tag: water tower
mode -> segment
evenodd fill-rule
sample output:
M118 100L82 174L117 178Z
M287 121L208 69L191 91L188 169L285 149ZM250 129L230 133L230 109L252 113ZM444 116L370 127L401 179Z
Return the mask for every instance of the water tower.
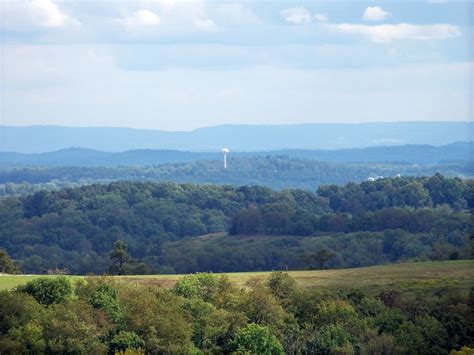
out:
M224 169L228 168L227 167L227 154L229 153L229 149L227 148L222 148L222 150L221 150L224 156Z

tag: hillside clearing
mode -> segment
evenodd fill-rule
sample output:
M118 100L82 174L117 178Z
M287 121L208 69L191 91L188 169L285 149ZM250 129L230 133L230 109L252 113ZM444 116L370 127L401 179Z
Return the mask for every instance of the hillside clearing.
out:
M468 289L474 286L474 260L462 260L458 261L438 261L406 263L350 269L295 271L287 272L303 287L317 287L335 289L362 288L370 292L386 288L398 288L412 291L430 289L451 288ZM116 279L139 284L170 287L184 275L132 275L128 276L115 276ZM0 289L10 289L43 275L2 275L0 279ZM271 272L248 272L244 273L226 273L230 280L240 285L253 278L263 279L268 276ZM75 280L83 279L85 276L68 276Z

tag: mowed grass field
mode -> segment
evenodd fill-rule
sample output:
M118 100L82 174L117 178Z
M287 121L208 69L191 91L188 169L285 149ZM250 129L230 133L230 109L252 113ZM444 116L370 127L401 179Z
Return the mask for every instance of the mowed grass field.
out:
M324 289L341 289L360 288L370 293L379 291L383 289L397 289L416 292L430 289L455 288L467 290L474 286L474 260L461 260L455 261L417 262L348 269L322 270L298 271L287 272L303 287L314 287ZM182 275L132 275L130 276L116 276L112 278L118 281L154 286L171 287ZM0 289L11 289L43 275L5 275L0 277ZM239 285L243 285L249 280L253 278L263 279L269 276L270 272L248 272L244 273L226 273L229 279ZM73 280L85 279L83 276L68 276Z

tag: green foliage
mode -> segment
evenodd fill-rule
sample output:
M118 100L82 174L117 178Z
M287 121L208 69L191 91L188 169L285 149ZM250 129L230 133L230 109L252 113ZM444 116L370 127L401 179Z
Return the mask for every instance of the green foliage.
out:
M272 272L272 273L266 282L266 286L269 288L274 297L280 301L282 305L287 306L291 303L293 294L296 290L296 281L292 278L286 273L280 272Z
M0 273L14 274L19 273L19 269L18 268L10 257L4 250L0 249Z
M65 277L41 277L33 280L22 286L17 287L19 291L26 293L30 295L37 300L40 304L48 306L53 304L57 304L63 302L72 296L73 292L73 287L71 281Z
M474 349L469 347L462 347L459 351L453 350L448 354L450 355L474 355Z
M418 287L415 292L406 293L386 288L377 299L359 289L330 290L322 288L302 288L286 273L274 272L266 280L252 279L242 287L231 284L227 279L211 274L188 275L178 287L172 289L125 282L123 277L116 283L112 278L88 277L77 285L73 294L60 303L42 305L27 293L17 290L0 292L0 351L7 353L89 353L134 354L154 353L167 354L235 353L240 354L354 354L397 354L401 353L426 354L446 354L455 349L453 354L470 354L474 341L472 337L474 326L472 308L473 292L452 287L431 292L429 287Z
M352 338L350 334L340 325L334 324L326 324L321 327L314 337L310 342L308 349L311 353L324 354L337 353L338 351L347 347L351 348L351 344Z
M139 350L144 347L145 343L136 333L132 332L125 331L121 331L112 338L109 349L115 353L116 352L124 351L129 350Z
M124 319L128 331L134 331L145 343L144 350L151 352L172 353L187 353L193 348L192 339L193 330L191 325L182 306L180 298L173 293L167 290L160 290L154 291L146 289L140 289L129 287L121 287L119 294L120 302L123 306Z
M0 199L0 244L19 264L25 273L45 273L49 270L67 269L74 274L96 273L139 274L162 271L183 273L264 270L282 270L286 268L353 267L416 259L441 260L472 257L469 246L473 222L469 211L474 190L470 180L452 179L437 175L432 177L384 179L356 184L321 186L316 193L302 190L275 191L261 186L226 186L160 183L115 182L107 185L94 185L49 192L42 191L30 196ZM272 236L254 244L257 248L249 248L245 238L250 234ZM199 239L195 236L227 231L233 235L224 243L214 234ZM387 233L380 243L381 233ZM109 270L111 256L114 264Z
M42 319L44 311L42 307L38 304L34 298L24 293L4 291L0 291L0 335L5 335L11 330L26 326L30 322L36 319Z
M199 273L192 275L187 275L177 281L174 286L174 290L177 294L187 298L197 297L207 302L212 302L216 300L226 281L222 276L215 275L211 273Z
M102 341L109 329L107 322L98 322L96 319L96 314L90 305L82 301L68 301L63 303L53 305L47 314L44 326L44 334L49 351L55 353L91 353L104 352L107 347Z
M356 313L354 309L348 302L341 300L326 300L328 301L323 301L316 305L315 318L316 323L321 325L326 324L339 324L353 321L356 317Z
M238 332L233 342L233 346L236 353L262 354L263 355L275 355L284 354L283 347L275 336L270 333L267 327L252 323L251 323Z
M122 240L115 240L113 248L110 254L110 258L115 264L113 268L111 268L112 273L116 273L121 276L124 272L125 264L130 260L130 256L128 253L128 247L126 243Z
M90 295L89 302L94 308L100 309L104 311L113 322L118 323L122 323L123 315L122 308L119 302L117 290L113 286L103 283L98 285L94 292Z
M286 312L272 294L270 290L266 287L258 280L254 279L247 282L248 292L243 295L237 308L246 315L250 322L271 327L276 330L281 330L284 326L285 321L289 318Z
M198 298L193 298L186 301L183 308L191 314L193 321L193 334L192 339L195 346L201 349L208 349L213 351L217 351L219 347L218 345L220 338L225 337L229 329L230 325L227 312L221 309L218 309L213 305Z
M44 331L42 326L38 320L33 320L22 326L16 328L12 328L8 334L10 338L21 344L17 350L23 353L43 353L46 347L46 341L44 337Z

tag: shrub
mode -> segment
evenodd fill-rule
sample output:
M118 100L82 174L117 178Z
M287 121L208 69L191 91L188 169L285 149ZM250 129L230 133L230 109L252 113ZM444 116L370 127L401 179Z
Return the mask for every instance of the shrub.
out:
M56 277L52 278L48 277L42 277L33 280L22 286L18 286L18 291L26 293L30 295L34 298L41 304L47 306L63 302L73 294L73 288L70 280L65 277Z

